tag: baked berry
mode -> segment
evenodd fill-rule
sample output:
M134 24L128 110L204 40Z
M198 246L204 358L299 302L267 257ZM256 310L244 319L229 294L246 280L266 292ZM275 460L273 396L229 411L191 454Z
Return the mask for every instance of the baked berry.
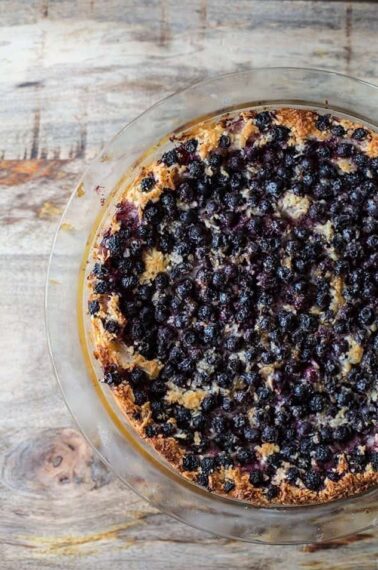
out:
M212 153L209 158L209 165L213 168L218 168L221 166L222 162L222 157L221 155L216 153Z
M213 472L216 467L216 462L215 458L211 456L208 456L203 458L200 462L201 472L208 475Z
M315 394L314 396L310 398L309 403L308 403L310 411L314 413L320 413L325 409L326 405L326 397L322 394Z
M308 472L304 474L303 478L303 482L305 485L309 490L319 492L321 489L323 485L323 479L319 472L313 470L309 470Z
M176 288L176 292L179 298L182 299L186 299L191 293L193 289L193 284L191 280L189 279L185 279L179 283Z
M315 448L314 455L316 461L321 462L329 462L332 457L332 453L330 449L327 446L323 445L319 445Z
M366 325L371 325L374 321L375 316L374 313L373 309L370 307L364 307L359 313L358 318L361 324Z
M290 467L287 472L287 478L290 483L295 484L297 481L300 475L300 472L298 468L294 467Z
M323 132L330 128L330 116L328 115L322 115L320 116L319 116L316 122L316 125L317 129Z
M148 399L147 396L147 395L144 391L136 389L133 389L134 399L134 401L137 406L141 406L146 403Z
M262 434L262 441L263 441L271 443L275 443L278 441L279 437L279 432L277 428L270 426L268 426L263 429Z
M235 482L231 480L228 479L224 481L223 489L225 493L229 493L231 491L235 488Z
M254 456L253 452L248 449L241 449L237 451L236 456L237 461L242 465L245 465L252 462L254 457Z
M164 437L168 437L172 436L175 432L175 427L172 423L168 422L167 423L163 423L160 428L161 432Z
M283 142L287 140L289 136L290 132L290 129L284 126L278 125L274 125L270 130L270 134L273 142Z
M145 435L150 438L151 438L157 435L158 431L158 426L154 424L148 424L145 429Z
M142 192L149 192L152 190L156 183L154 177L146 177L141 180L141 188Z
M229 136L227 135L221 135L220 139L219 140L219 144L220 148L225 149L229 147L231 143L231 140Z
M199 160L194 160L189 163L188 170L188 172L190 176L197 179L202 176L202 175L204 171L204 164Z
M166 290L169 285L169 278L167 274L162 272L161 272L156 275L154 283L155 283L156 288L163 291Z
M216 397L213 395L208 395L210 396L206 396L202 402L201 407L204 412L208 412L212 410L216 407L217 403Z
M203 333L204 341L206 344L215 343L219 333L219 328L218 326L214 324L215 325L208 325L203 329Z
M108 369L105 373L102 381L110 386L117 386L123 381L122 376L118 370L114 369Z
M198 142L196 139L192 138L185 142L184 147L187 152L191 154L196 152L198 146Z
M204 415L200 413L198 413L192 417L192 425L195 430L202 431L205 427L206 423L206 419Z
M266 111L257 114L255 118L255 123L258 128L262 131L265 131L270 125L272 121L272 116L270 112Z
M104 294L110 291L110 283L108 282L102 281L98 281L94 287L94 292L98 294Z
M262 472L260 471L255 470L251 472L249 476L249 482L255 487L260 487L264 485L264 477Z
M100 305L99 301L95 300L94 301L90 301L88 304L88 308L89 314L93 316L94 315L98 313L100 309Z
M360 127L360 128L355 129L352 134L352 138L358 141L361 141L367 138L368 132L366 129Z
M332 134L338 137L343 137L346 133L346 132L343 126L339 124L336 124L332 126L331 129Z
M112 334L116 334L119 332L120 328L120 326L118 322L112 319L106 319L104 323L104 327L106 331Z
M208 475L204 474L205 473L201 473L197 476L196 481L199 485L208 489L209 481Z
M176 150L174 149L173 149L168 151L162 155L162 161L165 165L169 167L172 166L178 162L178 155Z

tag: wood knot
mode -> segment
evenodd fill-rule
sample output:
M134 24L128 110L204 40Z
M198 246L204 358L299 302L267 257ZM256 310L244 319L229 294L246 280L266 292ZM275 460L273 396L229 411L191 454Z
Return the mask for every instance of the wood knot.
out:
M82 435L74 429L68 428L50 429L41 431L21 442L5 455L2 471L2 480L4 484L11 488L25 493L37 495L50 495L57 498L63 496L80 494L103 486L109 483L112 477L105 465L93 454L92 450Z

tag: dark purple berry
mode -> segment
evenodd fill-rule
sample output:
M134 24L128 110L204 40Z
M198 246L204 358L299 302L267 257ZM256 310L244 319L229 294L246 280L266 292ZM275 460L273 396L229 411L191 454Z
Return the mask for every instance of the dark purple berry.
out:
M106 371L103 378L103 382L109 385L110 386L118 386L122 381L122 377L119 371L115 369L111 369Z
M198 141L196 139L192 138L185 142L184 147L187 152L191 154L194 153L195 153L196 150L198 145Z
M182 466L185 471L194 471L198 468L199 464L199 460L198 459L195 455L191 454L184 456L182 463Z
M219 140L219 146L224 149L228 148L230 146L231 142L230 137L227 135L221 135L220 139Z
M225 493L229 493L231 491L235 488L235 482L231 480L228 479L224 481L223 489Z
M346 132L343 126L339 124L337 124L333 126L332 125L331 130L332 134L338 137L343 137L346 133Z
M141 190L144 192L149 192L152 190L156 183L155 179L152 177L146 177L141 180Z
M255 487L260 487L264 485L264 477L262 472L260 471L255 471L257 470L250 472L249 479L250 483Z
M319 491L321 488L323 484L323 479L321 475L317 472L313 470L310 470L304 475L303 480L304 483L307 488L313 491Z
M352 135L352 138L358 141L362 141L363 140L367 137L368 133L368 132L366 129L362 128L359 128L355 129Z
M324 131L330 128L330 116L328 115L320 115L317 120L316 123L317 130Z
M212 410L216 407L217 403L216 397L213 395L207 395L202 402L201 407L204 412L208 412Z
M108 332L112 334L116 334L119 332L120 328L120 326L118 322L114 320L106 320L104 323L104 327Z
M258 127L260 131L265 131L271 123L272 121L272 116L270 112L266 111L257 114L255 118L255 123L257 127Z
M178 155L176 150L174 149L173 149L168 151L162 155L162 161L165 165L169 167L177 163L178 161Z
M89 314L93 316L94 315L100 310L100 303L96 300L92 301L91 300L88 304L88 308Z

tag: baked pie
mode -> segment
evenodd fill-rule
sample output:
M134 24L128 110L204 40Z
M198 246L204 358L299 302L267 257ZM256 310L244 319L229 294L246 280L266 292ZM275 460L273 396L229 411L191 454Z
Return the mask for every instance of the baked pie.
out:
M264 111L247 110L199 122L179 136L172 136L170 147L159 159L139 169L136 179L126 187L110 221L103 229L93 250L93 267L88 279L90 320L95 354L103 370L102 381L108 384L131 425L183 476L214 493L260 505L320 503L359 493L378 484L377 388L378 384L378 133L347 119L308 110L284 108Z

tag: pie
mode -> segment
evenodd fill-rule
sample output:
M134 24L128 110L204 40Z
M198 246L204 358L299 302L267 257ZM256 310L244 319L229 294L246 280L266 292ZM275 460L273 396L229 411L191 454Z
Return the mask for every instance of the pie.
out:
M131 426L181 475L213 493L259 505L322 503L370 490L378 483L377 383L378 377L378 133L348 119L303 109L280 108L258 112L252 109L207 119L172 137L168 148L154 161L140 167L132 183L126 186L110 220L101 230L92 251L88 309L95 355L103 371L101 381L107 383Z

